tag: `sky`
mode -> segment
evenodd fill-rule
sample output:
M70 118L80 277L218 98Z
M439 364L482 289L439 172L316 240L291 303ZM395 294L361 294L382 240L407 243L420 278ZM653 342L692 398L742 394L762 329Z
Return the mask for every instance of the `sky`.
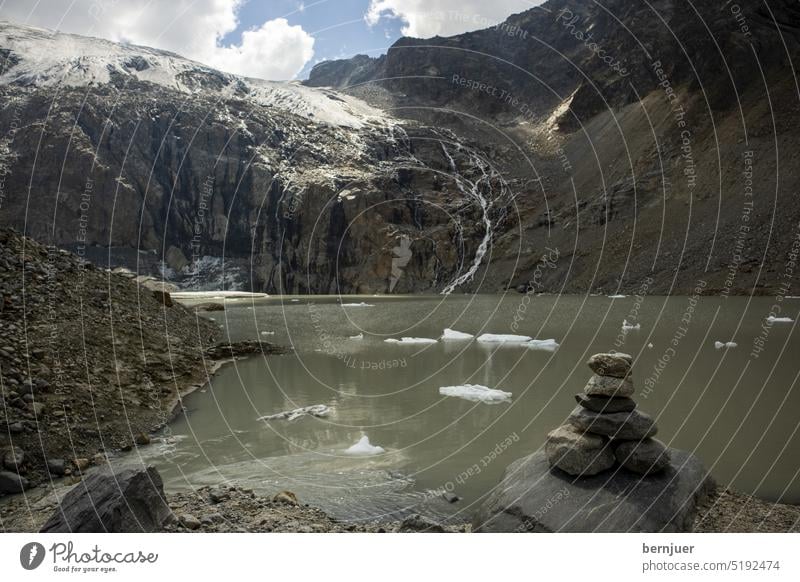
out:
M305 78L313 65L323 60L349 57L356 54L381 55L402 35L426 38L451 35L496 25L511 15L541 4L540 0L0 0L0 20L165 49L230 73L273 80Z

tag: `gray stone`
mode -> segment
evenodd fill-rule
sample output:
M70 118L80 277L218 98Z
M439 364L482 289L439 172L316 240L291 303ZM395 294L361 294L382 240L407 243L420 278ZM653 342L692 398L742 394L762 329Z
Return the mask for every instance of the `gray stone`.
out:
M179 518L179 523L188 529L193 530L199 529L202 525L200 520L199 520L194 516L190 514L182 514Z
M600 353L594 355L587 361L587 365L598 375L611 377L624 378L630 374L632 365L632 358L630 355L621 353Z
M657 433L657 427L650 416L638 410L608 414L600 414L578 406L572 412L567 419L569 423L581 431L597 434L623 440L639 440L653 436Z
M700 460L688 452L671 450L672 463L664 472L645 478L622 469L588 477L574 478L549 466L546 455L540 451L513 463L508 467L501 483L491 492L473 520L473 531L482 532L690 532L699 506L716 486Z
M171 512L164 499L163 482L155 467L124 469L114 473L109 468L90 475L74 487L64 496L60 505L41 529L41 533L86 533L151 532L158 531Z
M414 514L404 519L397 531L399 533L443 533L445 530L441 525L417 514Z
M597 396L620 397L631 397L634 393L634 386L630 376L626 378L618 378L606 376L593 375L585 386L584 391L587 395Z
M622 397L592 396L584 394L577 394L575 397L576 401L583 407L591 411L601 413L630 412L636 408L636 403L632 398Z
M7 471L0 471L0 495L20 493L29 487L29 482L23 477L13 472Z
M49 473L53 476L63 476L66 471L66 463L64 459L49 459L47 462L47 466Z
M627 469L641 475L650 475L662 471L668 467L670 462L669 452L667 448L662 442L655 439L648 438L640 441L623 441L617 444L614 453L617 460Z
M3 453L2 462L2 466L9 471L19 472L19 468L25 463L25 453L20 447L12 447Z
M572 475L593 475L611 468L615 463L614 455L608 444L608 439L603 437L577 431L574 427L567 425L558 428L548 434L545 445L545 450L549 464L562 470Z

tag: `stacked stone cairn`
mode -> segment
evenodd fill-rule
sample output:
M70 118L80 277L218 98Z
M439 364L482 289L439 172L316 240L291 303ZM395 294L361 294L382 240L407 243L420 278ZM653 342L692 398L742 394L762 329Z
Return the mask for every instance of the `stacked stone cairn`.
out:
M669 451L664 444L653 438L657 431L656 424L651 417L637 409L636 402L631 398L635 391L631 374L632 360L630 355L619 353L602 353L593 355L587 363L594 373L587 384L583 394L575 395L578 405L567 418L567 423L548 434L545 446L545 451L549 464L572 476L591 476L619 465L625 469L641 475L651 475L664 470L670 463Z

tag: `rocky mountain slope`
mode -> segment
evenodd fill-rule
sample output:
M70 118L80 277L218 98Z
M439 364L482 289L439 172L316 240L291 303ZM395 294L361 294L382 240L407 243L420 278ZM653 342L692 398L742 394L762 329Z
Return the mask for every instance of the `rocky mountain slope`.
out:
M160 273L186 287L317 293L495 292L510 288L574 292L608 292L691 293L701 280L707 293L793 293L789 270L799 231L797 120L800 116L800 87L794 75L799 49L798 8L790 0L774 0L746 6L667 0L639 4L618 0L551 0L491 28L448 38L400 39L385 56L320 63L304 86L235 77L165 52L2 23L0 27L0 220L41 240L64 246L102 265Z
M166 52L2 23L0 27L0 125L4 130L0 161L4 178L0 220L42 241L62 245L104 266L124 265L140 272L156 271L188 288L241 288L272 292L330 293L383 292L389 288L397 248L409 243L414 254L403 270L408 275L392 285L394 292L452 289L471 279L487 248L490 230L505 220L511 192L476 150L445 131L399 120L355 98L334 91L248 79L222 73Z
M550 0L541 6L513 16L496 27L446 38L398 40L386 55L320 63L311 71L308 86L331 86L406 117L453 129L463 138L479 139L503 175L517 180L515 226L494 235L491 270L495 281L520 285L533 280L540 291L636 290L647 280L649 292L688 292L702 279L711 293L785 293L800 230L799 176L797 171L800 92L796 74L800 45L800 9L795 1L776 0L754 3L698 3L685 0L629 1ZM558 249L558 265L542 270L540 258L544 248Z
M25 486L86 468L96 453L129 447L148 438L141 436L170 419L178 391L206 381L212 361L205 355L206 348L215 345L222 337L216 324L123 276L103 271L63 250L41 244L4 227L0 231L0 434L0 495L18 492Z

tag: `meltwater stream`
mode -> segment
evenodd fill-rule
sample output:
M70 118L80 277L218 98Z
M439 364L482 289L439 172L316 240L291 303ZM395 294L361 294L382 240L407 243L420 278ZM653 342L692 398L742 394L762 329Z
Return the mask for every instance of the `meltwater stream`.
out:
M660 439L674 447L695 451L722 484L772 500L800 503L798 355L800 347L795 322L764 325L773 301L761 298L622 298L563 296L512 296L356 297L290 297L228 301L226 311L211 314L228 332L232 340L259 338L295 347L292 355L249 358L224 367L207 387L185 398L185 413L170 425L157 443L136 452L158 467L169 489L183 489L229 481L270 494L285 489L342 519L392 520L414 511L455 520L469 520L483 496L497 483L508 463L541 447L548 431L563 423L591 372L584 364L590 354L615 349L635 355L634 379L640 408L657 418ZM405 337L438 338L445 327L469 333L525 334L538 339L555 338L561 347L555 352L471 341L424 344L386 343L384 339ZM488 404L439 395L439 387L475 383L512 393L511 401ZM267 421L259 417L319 403L331 407L330 416ZM387 452L370 457L344 454L364 435ZM786 299L782 313L797 321L800 301ZM639 330L622 331L623 320L640 324ZM461 497L457 503L444 501L442 490ZM714 342L735 342L737 347L716 347Z

